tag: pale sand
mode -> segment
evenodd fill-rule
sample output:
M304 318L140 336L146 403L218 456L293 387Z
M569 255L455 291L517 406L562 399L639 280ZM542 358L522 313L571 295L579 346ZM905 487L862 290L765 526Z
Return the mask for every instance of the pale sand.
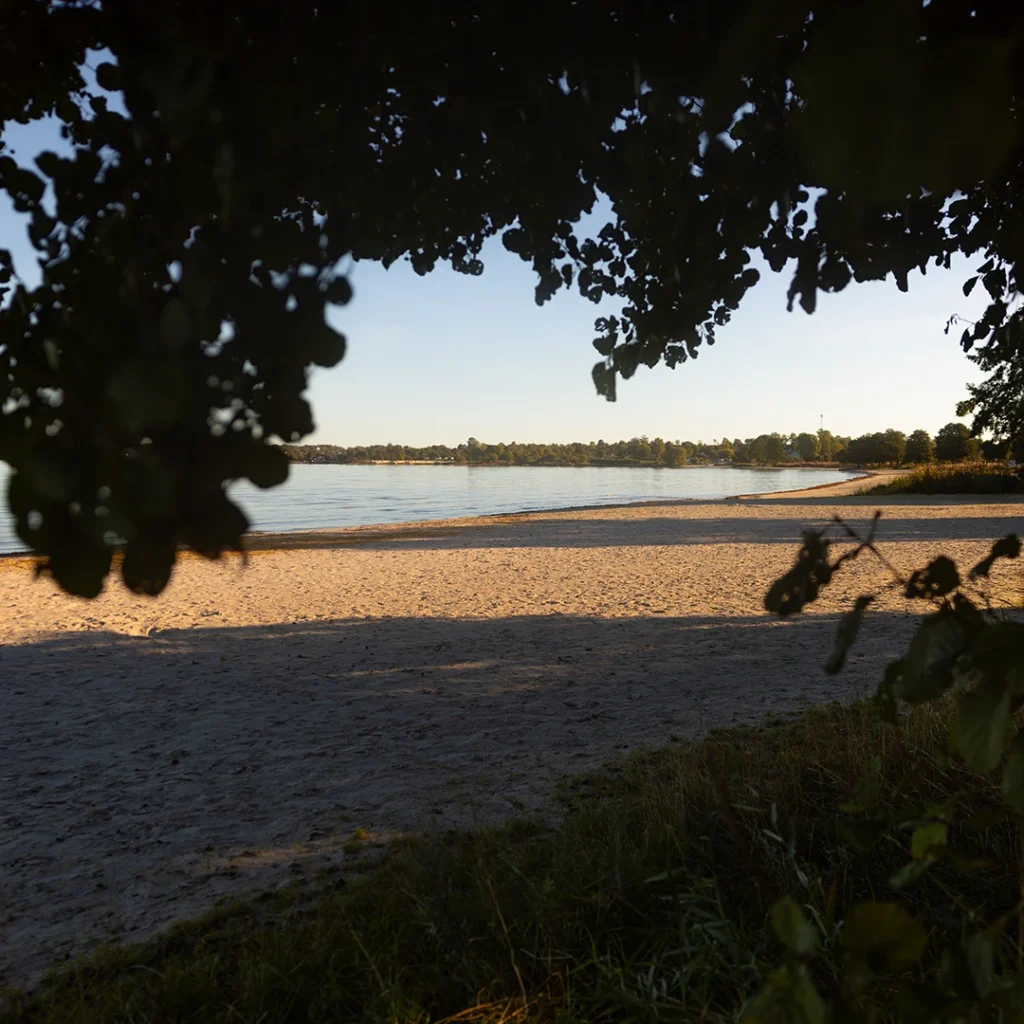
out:
M815 500L823 497L854 496L860 495L861 491L886 483L897 477L906 475L906 470L886 470L860 471L858 476L836 483L825 484L793 491L756 495L741 495L740 498L771 498L778 499L799 498L804 501Z
M831 679L820 670L833 638L836 612L887 578L872 558L859 558L811 614L782 623L761 609L765 588L792 563L801 530L839 513L863 526L877 504L886 509L879 536L893 562L908 571L942 550L969 565L984 555L992 538L1020 528L1021 503L1011 500L830 498L811 491L793 499L702 502L451 521L421 526L350 530L290 539L301 549L256 551L247 566L184 558L168 591L156 601L130 597L117 585L95 603L69 599L46 580L33 581L26 560L0 561L2 718L0 732L0 961L6 980L29 981L43 966L115 934L130 940L209 907L216 896L284 883L305 868L344 858L339 848L358 825L382 839L406 829L471 825L542 807L560 774L595 767L617 753L834 698L847 699L872 690L886 661L899 652L913 626L901 600L889 593L869 617L846 673ZM1017 564L1000 570L1000 594L1016 593Z

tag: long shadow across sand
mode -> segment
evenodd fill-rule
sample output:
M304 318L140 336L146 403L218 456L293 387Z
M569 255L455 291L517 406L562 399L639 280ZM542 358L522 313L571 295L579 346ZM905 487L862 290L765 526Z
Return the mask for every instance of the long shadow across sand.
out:
M836 619L823 615L785 623L762 617L597 619L552 615L483 620L424 618L361 619L255 628L195 628L134 637L100 631L67 633L0 649L0 696L6 709L0 739L0 855L4 898L0 953L9 980L23 979L65 953L78 952L112 933L131 938L208 907L216 895L284 882L303 866L341 857L340 848L357 825L381 836L412 827L441 828L487 822L543 806L559 774L593 768L617 753L815 702L850 697L873 687L885 662L902 648L912 623L899 615L871 615L846 673L830 679L819 668L831 643Z

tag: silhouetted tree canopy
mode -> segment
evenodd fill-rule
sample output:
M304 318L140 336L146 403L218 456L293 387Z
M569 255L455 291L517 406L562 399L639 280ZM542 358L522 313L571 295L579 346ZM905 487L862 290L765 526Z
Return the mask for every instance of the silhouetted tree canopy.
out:
M47 558L46 567L66 590L98 593L118 539L125 542L122 574L133 591L159 593L182 543L211 558L239 545L247 522L224 494L224 481L244 476L263 487L283 482L288 463L268 440L297 441L314 427L303 393L309 365L334 366L346 343L325 321L325 307L350 301L345 258L409 261L422 274L443 262L468 275L482 273L481 246L494 234L536 270L538 304L566 286L595 301L614 297L621 311L597 320L595 384L606 398L641 365L678 365L712 342L759 276L755 263L794 268L788 300L813 313L818 292L891 276L904 291L911 271L944 264L956 253L979 254L979 270L964 288L985 287L991 305L961 341L997 352L1024 240L1016 113L1021 89L1017 4L956 0L916 4L720 0L654 5L559 0L533 8L507 2L426 4L206 2L12 2L0 8L0 120L5 124L54 117L74 149L73 156L0 153L0 185L30 222L43 273L39 287L23 284L7 252L0 257L0 347L6 368L0 456L14 468L9 497L21 538ZM575 227L602 194L610 203L611 220L583 238ZM86 61L93 61L98 88L87 88Z

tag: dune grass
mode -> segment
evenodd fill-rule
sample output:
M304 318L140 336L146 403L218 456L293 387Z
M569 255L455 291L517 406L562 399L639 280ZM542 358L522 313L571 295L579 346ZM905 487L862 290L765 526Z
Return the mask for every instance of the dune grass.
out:
M866 488L858 493L866 495L918 494L1011 494L1024 493L1024 484L1017 470L1004 463L949 463L945 464L919 466L882 484Z
M80 965L52 976L29 997L10 993L2 1024L359 1022L363 1024L542 1021L557 1024L733 1020L781 952L768 921L769 906L784 892L799 900L826 933L850 902L879 895L904 902L937 932L959 929L963 899L1002 914L1018 899L1018 832L1007 821L952 840L988 853L1000 867L964 877L942 867L898 894L885 881L908 857L903 839L890 839L866 857L837 837L837 804L854 792L862 765L880 754L882 800L891 806L913 795L938 803L957 792L970 808L999 803L988 782L931 756L946 738L948 710L917 708L899 733L878 724L869 704L823 707L763 726L715 732L704 740L636 754L605 772L566 781L551 821L513 821L499 828L403 842L358 881L337 876L217 910L202 921L179 925L148 947L109 947Z

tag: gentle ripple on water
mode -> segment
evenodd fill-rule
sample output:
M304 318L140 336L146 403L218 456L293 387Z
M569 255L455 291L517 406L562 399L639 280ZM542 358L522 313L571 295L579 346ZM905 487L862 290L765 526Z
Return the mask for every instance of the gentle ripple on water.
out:
M852 475L844 471L821 469L735 469L728 467L707 467L676 470L628 467L500 467L381 465L363 466L295 465L286 484L265 492L242 480L230 486L230 492L246 512L256 530L278 532L403 522L505 512L678 499L714 499L742 493L777 492L841 481ZM23 549L6 514L0 515L0 553ZM7 468L0 465L0 488L6 493Z

